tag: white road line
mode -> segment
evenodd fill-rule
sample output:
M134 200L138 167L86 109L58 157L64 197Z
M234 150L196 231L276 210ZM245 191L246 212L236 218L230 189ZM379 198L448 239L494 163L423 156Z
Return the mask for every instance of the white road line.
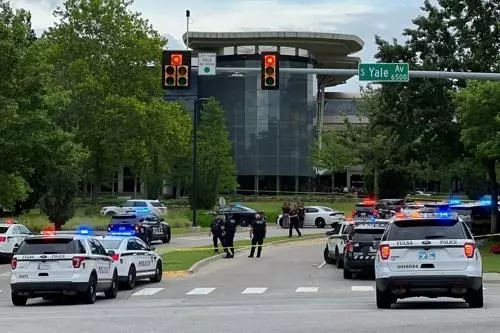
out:
M319 288L317 287L298 287L295 292L302 293L313 292L317 292Z
M192 290L185 294L188 295L205 295L209 294L215 290L217 288L195 288Z
M133 296L150 296L155 294L163 290L165 288L144 288L137 292L132 295Z
M10 276L10 272L5 272L7 273L0 273L0 277L6 277Z
M372 286L352 286L351 289L353 291L373 291L374 289L374 287Z
M264 293L267 289L268 288L247 288L240 293L242 294L260 294Z
M326 261L323 261L318 267L318 269L320 269L326 265Z

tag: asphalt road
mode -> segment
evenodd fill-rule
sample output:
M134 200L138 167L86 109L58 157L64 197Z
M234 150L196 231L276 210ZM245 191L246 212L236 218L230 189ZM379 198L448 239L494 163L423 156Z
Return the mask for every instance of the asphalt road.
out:
M31 300L25 308L13 307L10 302L7 267L0 268L0 330L7 332L105 332L109 333L142 332L158 332L162 331L203 333L234 332L349 332L385 333L389 331L414 333L429 332L468 332L497 333L500 322L497 315L500 308L500 284L485 284L485 309L468 309L464 301L449 299L429 300L424 298L399 301L391 310L378 310L375 305L374 282L367 279L344 281L339 270L334 266L322 264L323 240L316 240L265 249L261 259L250 259L244 254L238 254L236 259L221 260L204 267L195 275L185 278L164 280L157 284L140 284L133 292L121 291L115 300L100 299L93 305L55 303Z

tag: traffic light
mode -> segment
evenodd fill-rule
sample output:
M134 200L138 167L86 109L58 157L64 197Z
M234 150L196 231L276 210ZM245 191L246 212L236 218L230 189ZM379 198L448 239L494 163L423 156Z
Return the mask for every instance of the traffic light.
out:
M191 51L172 51L168 50L163 52L162 63L163 69L164 67L162 78L162 85L164 89L190 89L190 79L191 73L190 69L191 65Z
M279 53L275 52L262 52L261 68L261 90L275 90L279 89Z

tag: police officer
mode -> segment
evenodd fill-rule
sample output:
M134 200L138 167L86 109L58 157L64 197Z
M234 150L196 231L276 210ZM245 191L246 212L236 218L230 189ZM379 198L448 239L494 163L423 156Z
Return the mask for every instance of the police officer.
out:
M298 212L297 210L298 216L298 225L300 227L298 228L303 227L305 218L305 210L304 206L302 202L299 202L298 207Z
M296 203L293 208L291 210L290 217L289 236L290 237L292 237L292 232L294 227L297 232L299 237L301 237L301 233L298 227L299 223L298 216L298 209Z
M252 243L251 251L248 257L251 258L254 258L255 248L258 243L257 258L259 258L261 254L263 241L265 237L266 233L266 222L259 213L256 217L251 226L250 232L250 236L252 239L251 243Z
M234 258L234 238L236 231L236 222L232 215L233 214L228 214L225 219L224 224L224 249L226 253L226 257L223 258Z
M218 242L220 239L221 246L223 246L222 227L224 223L224 215L220 214L220 212L216 211L214 213L214 218L211 223L209 236L212 236L213 238L214 252L218 253Z
M285 228L289 227L290 225L290 214L291 210L290 206L288 202L284 202L283 206L282 207L282 227Z

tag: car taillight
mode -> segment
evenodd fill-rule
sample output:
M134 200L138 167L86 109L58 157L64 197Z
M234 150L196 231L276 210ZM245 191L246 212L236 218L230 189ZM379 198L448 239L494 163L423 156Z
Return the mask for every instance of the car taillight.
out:
M387 260L390 256L391 252L390 246L386 244L387 245L380 245L379 249L381 257L383 260Z
M346 246L346 248L347 252L351 252L352 254L353 250L353 245L352 241L349 241Z
M84 257L73 257L72 259L72 263L74 268L80 268L80 267L82 263L85 259Z
M475 244L473 243L465 243L464 246L464 252L467 258L473 258L475 253Z
M17 260L16 258L12 258L11 263L11 269L14 270L17 268Z
M136 232L140 232L141 226L140 224L136 224L135 226L135 230Z
M372 212L373 215L377 217L379 214L378 210L376 209L375 208Z
M5 236L0 236L0 242L6 242L7 237Z
M115 254L110 257L115 261L118 261L120 256L120 255L115 253Z

